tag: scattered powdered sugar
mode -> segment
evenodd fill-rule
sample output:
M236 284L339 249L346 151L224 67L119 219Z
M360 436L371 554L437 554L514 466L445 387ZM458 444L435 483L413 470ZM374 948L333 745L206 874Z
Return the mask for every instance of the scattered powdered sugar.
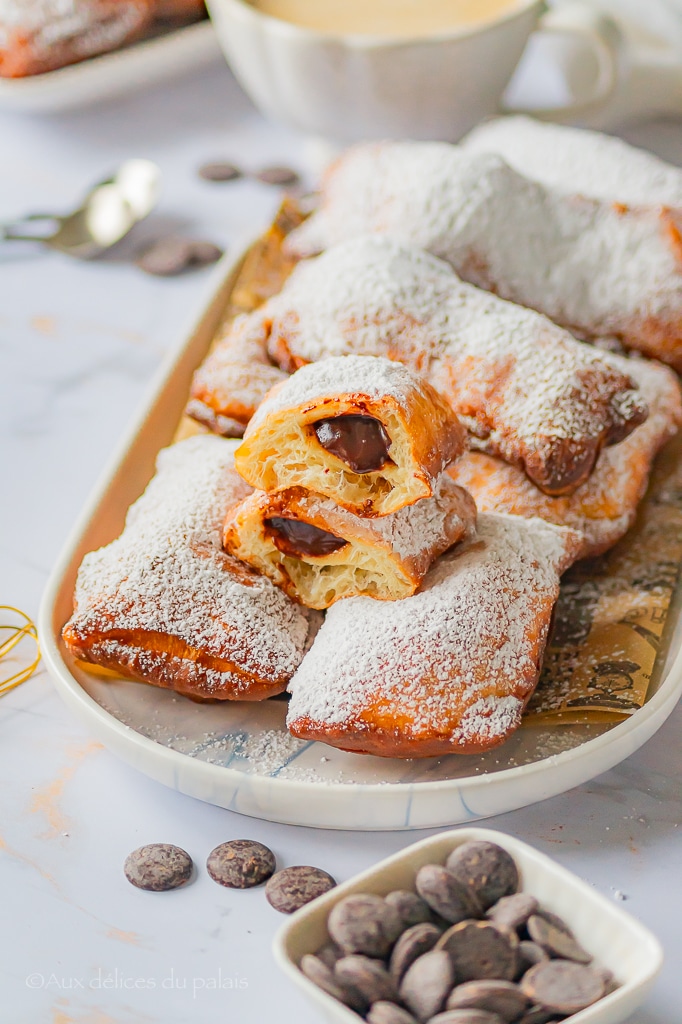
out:
M119 0L115 3L89 0L0 0L0 48L11 44L12 35L28 36L39 60L44 59L49 48L69 43L74 49L74 56L83 56L113 47L124 41L128 35L142 25L150 15L149 0Z
M560 572L571 562L580 540L573 531L515 517L486 515L480 517L478 538L444 556L434 565L417 594L398 602L379 602L359 597L338 602L329 610L310 652L291 681L288 726L300 736L325 738L325 730L334 729L336 742L343 747L344 737L368 735L380 718L380 729L389 735L396 730L416 743L439 735L452 750L471 744L484 747L500 740L520 722L521 709L535 686L552 608L558 594Z
M544 122L521 116L497 118L477 127L459 144L468 151L480 153L496 153L521 174L563 192L633 205L665 205L682 208L682 170L663 161L649 152L637 148L618 138L593 131Z
M80 642L98 644L105 655L125 659L131 650L136 651L142 667L155 665L154 643L147 651L137 649L147 635L160 634L183 641L201 655L226 662L224 670L208 667L202 672L207 690L214 690L227 683L248 690L248 675L274 683L287 680L302 658L308 629L306 614L267 579L254 574L222 552L221 544L222 526L227 510L251 491L233 468L233 454L237 443L210 436L192 437L159 453L157 473L141 498L130 507L123 535L109 545L85 556L79 572L75 596L75 614L66 629ZM181 679L184 673L197 671L196 662L184 666L184 659L169 652L164 657Z
M289 246L303 256L370 231L421 247L448 261L464 279L544 314L589 336L615 334L637 349L647 343L647 335L680 337L679 323L682 310L682 275L674 238L677 230L658 206L630 210L585 197L565 196L521 175L495 154L471 152L445 143L384 142L354 146L330 167L324 180L321 207L290 236Z

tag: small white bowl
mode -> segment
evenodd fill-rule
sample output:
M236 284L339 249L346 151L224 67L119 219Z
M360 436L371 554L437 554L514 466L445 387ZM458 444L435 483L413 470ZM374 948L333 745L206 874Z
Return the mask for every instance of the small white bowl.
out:
M522 890L534 895L543 907L560 915L571 928L579 942L594 956L595 965L611 970L620 986L616 991L569 1018L571 1024L617 1024L624 1021L641 1005L662 965L663 953L659 941L635 919L550 858L519 840L499 832L480 828L461 828L434 836L410 846L342 884L295 913L277 933L272 947L278 964L334 1024L358 1024L358 1015L325 993L304 976L298 966L304 954L315 952L329 939L326 924L331 908L350 893L365 892L383 895L395 889L414 889L415 874L420 867L429 863L444 863L449 853L459 845L472 840L487 840L499 844L513 856L519 870Z

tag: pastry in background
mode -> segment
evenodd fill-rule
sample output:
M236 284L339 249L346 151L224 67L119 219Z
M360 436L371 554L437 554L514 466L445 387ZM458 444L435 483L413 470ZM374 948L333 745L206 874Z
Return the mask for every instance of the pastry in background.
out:
M256 491L228 514L224 531L225 549L267 576L291 597L310 608L323 609L342 599L362 594L382 601L397 601L414 593L436 557L473 532L476 519L476 508L469 494L443 474L433 488L433 495L380 518L363 518L341 508L328 498L296 488L271 495Z
M44 73L118 48L140 37L151 25L155 11L155 0L3 0L0 4L0 77L14 78Z
M199 20L207 14L204 0L153 0L154 14L156 19L164 21L187 23L192 21Z
M419 757L478 753L502 743L520 724L522 712L536 686L562 572L573 561L581 538L570 530L511 516L481 515L476 536L438 559L415 595L395 604L358 597L336 603L329 611L306 658L290 682L291 698L286 722L291 732L301 739L321 741L342 749L388 757Z
M235 467L252 486L270 493L298 486L328 497L347 510L361 516L384 516L434 494L434 484L448 464L464 452L467 435L448 402L421 377L405 366L385 358L366 356L344 356L322 360L304 367L275 387L266 397L245 432L244 440L235 453Z
M599 350L581 343L546 318L460 281L449 265L422 251L378 236L362 236L298 265L280 292L249 316L249 330L264 335L270 356L287 371L328 357L351 354L381 356L400 361L424 377L447 401L469 432L471 445L520 467L546 494L570 493L588 477L603 446L619 442L646 418L646 406L631 379L605 360Z
M235 444L217 437L195 436L160 452L156 474L142 496L129 508L124 531L117 540L85 556L78 575L72 617L63 629L63 642L75 658L100 665L123 675L196 698L259 700L281 692L303 657L309 626L307 614L266 578L258 575L222 551L222 528L226 513L251 490L232 466Z
M627 348L633 348L682 370L682 210L650 205L631 208L576 194L565 195L522 176L495 154L477 153L444 143L384 142L354 146L334 162L324 175L320 207L287 240L290 251L300 256L312 255L340 242L368 232L389 236L400 243L417 245L448 261L463 280L537 311L586 338L614 335Z

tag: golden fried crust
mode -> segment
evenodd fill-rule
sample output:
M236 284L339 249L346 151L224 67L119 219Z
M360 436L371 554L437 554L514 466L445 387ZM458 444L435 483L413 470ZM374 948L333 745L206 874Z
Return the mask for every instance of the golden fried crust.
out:
M326 359L302 369L272 390L245 431L244 440L235 455L235 465L244 478L257 489L273 492L299 486L329 497L348 511L368 517L389 515L432 494L434 482L446 466L463 452L467 436L448 402L425 381L409 369L387 359L362 356ZM364 473L355 472L348 464L320 444L314 426L321 421L345 416L367 416L381 423L390 442L387 462L379 469Z
M525 706L537 684L561 574L574 558L581 539L572 531L510 516L481 515L477 537L439 558L415 595L393 606L357 597L331 607L308 655L290 683L291 699L286 724L298 738L321 741L343 749L387 757L425 757L458 753L480 753L503 742L518 727Z

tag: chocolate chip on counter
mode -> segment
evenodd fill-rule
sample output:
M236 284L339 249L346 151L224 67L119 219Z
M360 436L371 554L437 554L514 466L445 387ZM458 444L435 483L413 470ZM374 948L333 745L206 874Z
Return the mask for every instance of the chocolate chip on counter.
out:
M418 958L407 971L400 986L400 998L421 1024L427 1021L441 1010L454 983L455 977L452 961L447 953L441 950L433 950Z
M416 874L415 885L418 893L431 908L445 920L452 924L471 918L481 917L482 911L472 891L441 865L432 864L422 866Z
M272 876L268 881L265 888L266 898L273 908L282 913L290 914L335 887L336 882L331 875L321 869L307 866L294 866L283 869Z
M222 256L224 251L218 246L210 241L200 240L195 240L191 242L191 265L197 267L210 265L218 261Z
M528 893L520 892L509 896L502 897L487 910L486 917L499 927L514 931L525 925L529 917L538 911L538 901Z
M403 923L396 909L378 895L359 893L344 898L336 904L329 915L328 930L331 938L347 953L362 953L370 957L383 958L388 954L393 944L403 929Z
M136 261L137 266L146 273L156 276L174 276L180 274L190 266L192 257L191 242L186 239L169 237L157 241L141 252Z
M497 1014L477 1009L457 1009L446 1011L431 1018L428 1024L504 1024L503 1019Z
M243 172L235 165L226 161L215 161L205 163L198 168L198 173L201 178L208 181L217 182L226 182L235 180L243 177Z
M597 972L582 964L564 960L552 960L534 966L525 974L519 986L532 1002L561 1015L569 1015L580 1011L600 999L604 993L604 981Z
M520 1016L528 1005L528 1000L518 986L508 981L496 980L468 981L455 987L448 998L446 1005L447 1010L462 1009L478 1009L497 1014L505 1024L510 1024Z
M303 956L299 966L303 974L318 987L334 998L360 1013L364 1013L367 1007L367 1002L356 992L348 988L335 977L327 965L315 955L309 954Z
M300 177L298 173L291 168L284 166L269 166L254 173L253 177L257 180L265 184L284 187L285 186L296 186L300 181Z
M482 921L464 921L455 925L442 935L435 948L445 950L452 959L458 981L489 979L513 980L516 973L518 952L518 940L513 933L503 932L491 923Z
M400 915L406 928L425 922L431 922L432 914L429 907L416 893L406 890L394 890L386 895L385 899L388 904L394 907Z
M357 954L350 954L337 962L334 968L334 975L337 980L359 992L370 1005L378 1001L397 1002L399 997L396 986L383 963L375 959Z
M276 867L275 856L269 848L259 842L250 840L232 840L219 845L210 853L206 864L208 873L214 881L229 888L242 889L250 888L262 884L272 875Z
M124 873L129 882L138 888L149 891L168 891L184 885L191 877L193 863L189 853L174 845L157 843L143 846L130 853L124 862Z
M519 884L519 875L515 862L509 853L497 844L486 841L470 841L452 850L446 862L447 869L462 883L472 890L485 910L492 906L498 899L516 892Z
M537 1006L533 1006L519 1019L518 1024L551 1024L559 1019L555 1016L553 1012L547 1010L543 1007Z
M538 963L549 960L548 954L536 943L529 940L524 940L519 943L518 952L517 980L531 967Z
M398 939L391 953L389 968L392 977L398 984L414 961L434 947L440 938L442 933L440 929L431 923L426 922L409 927Z
M402 1008L391 1002L379 1001L373 1004L366 1018L368 1024L417 1024L416 1019L412 1015Z
M552 957L574 961L578 963L586 964L591 962L592 956L580 946L566 926L559 918L551 921L545 916L533 915L529 918L526 928L531 939Z

